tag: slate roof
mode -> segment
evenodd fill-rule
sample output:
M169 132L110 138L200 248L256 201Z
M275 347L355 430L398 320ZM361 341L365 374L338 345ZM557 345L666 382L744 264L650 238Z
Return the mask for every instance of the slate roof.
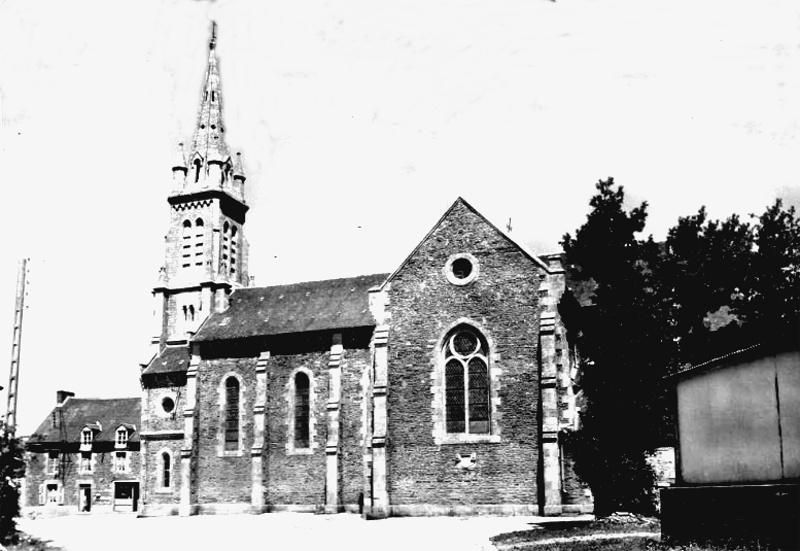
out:
M94 442L114 442L116 430L122 423L132 425L137 428L129 437L129 442L139 441L138 432L141 426L141 398L114 398L110 399L88 398L77 398L71 397L65 401L61 407L56 406L30 437L29 442L60 442L64 440L76 443L80 441L80 434L84 426L99 423L101 430L94 434ZM54 412L59 426L54 429L52 421ZM57 410L61 410L60 416Z
M238 289L230 296L229 307L223 312L212 314L203 324L193 340L198 341L209 341L338 329L372 326L375 322L369 310L368 299L368 290L383 283L388 274L374 274L346 278L264 287Z
M154 357L143 371L142 375L150 375L163 373L186 372L190 361L189 348L185 345L179 346L166 346L158 355Z

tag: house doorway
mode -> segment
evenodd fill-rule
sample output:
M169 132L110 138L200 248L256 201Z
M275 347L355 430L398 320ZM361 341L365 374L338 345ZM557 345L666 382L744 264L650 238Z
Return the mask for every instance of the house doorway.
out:
M91 512L91 485L87 484L80 484L78 490L78 506L79 512Z
M139 495L139 482L116 482L114 492L114 501L113 510L119 512L136 512Z

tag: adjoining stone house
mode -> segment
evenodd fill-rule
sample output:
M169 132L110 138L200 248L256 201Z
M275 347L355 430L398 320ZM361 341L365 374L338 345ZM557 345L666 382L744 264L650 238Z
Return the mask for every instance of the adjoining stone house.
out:
M142 365L142 479L144 515L255 511L353 511L369 516L491 513L514 514L556 514L592 510L584 488L577 483L559 442L559 430L574 428L577 418L573 381L577 366L567 322L577 304L567 289L560 255L533 256L459 197L395 272L248 289L248 250L245 238L245 176L239 153L232 157L225 142L219 74L213 35L195 137L188 152L180 144L174 162L165 263L153 292L156 310L152 358Z
M138 428L141 416L141 398L119 398L115 399L75 398L73 392L57 391L57 404L27 441L25 491L21 502L26 511L38 511L47 515L98 512L138 512L140 468Z

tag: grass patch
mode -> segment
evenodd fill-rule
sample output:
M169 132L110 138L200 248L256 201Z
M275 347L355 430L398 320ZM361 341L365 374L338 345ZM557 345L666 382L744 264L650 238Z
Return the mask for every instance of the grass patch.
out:
M782 548L773 542L755 541L739 541L670 545L660 542L660 523L655 521L620 524L610 524L596 521L581 523L564 523L561 527L556 523L541 526L537 525L531 529L501 534L490 539L499 551L748 551L752 550L765 551L774 551Z
M19 537L17 542L8 544L4 547L8 551L59 551L63 548L50 546L48 541L45 541L22 532L19 532Z
M625 538L627 539L577 541L537 545L524 547L526 551L654 551L744 551L772 549L768 547L734 544L730 545L722 544L695 544L675 546L669 546L650 538Z
M647 532L660 533L660 523L656 521L650 524L603 524L591 521L582 522L562 522L538 525L528 530L518 531L501 534L491 539L492 543L499 548L504 548L519 543L526 543L559 538L575 538L600 534L628 534L638 532Z

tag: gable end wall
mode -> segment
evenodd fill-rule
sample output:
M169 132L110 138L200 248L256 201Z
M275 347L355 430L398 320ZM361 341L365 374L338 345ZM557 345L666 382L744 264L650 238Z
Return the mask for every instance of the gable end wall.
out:
M487 511L536 513L537 492L539 383L538 351L539 289L545 271L465 205L459 204L442 221L394 276L388 289L390 314L388 386L387 481L392 514L415 514L455 512L476 508ZM492 347L490 362L494 400L491 442L437 445L434 418L437 397L433 394L440 341L451 324L465 317L483 329ZM469 252L479 263L479 276L471 283L461 286L450 284L443 270L450 256ZM473 468L458 466L460 457L475 454Z

